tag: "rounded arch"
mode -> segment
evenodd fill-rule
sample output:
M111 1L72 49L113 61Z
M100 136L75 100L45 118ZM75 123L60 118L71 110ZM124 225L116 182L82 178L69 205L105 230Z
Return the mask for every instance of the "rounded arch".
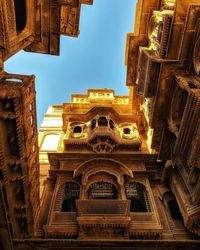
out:
M123 128L123 133L126 134L131 134L131 129L129 128Z
M140 139L140 138L136 123L126 122L122 122L124 123L120 123L118 127L119 131L120 134L122 138L129 139L141 140Z
M108 120L106 116L100 116L98 120L98 126L108 126Z
M118 178L121 176L126 175L133 178L133 174L131 170L126 166L124 164L117 161L113 159L109 159L95 158L96 159L89 160L81 164L74 172L74 178L80 175L84 175L83 176L88 173L92 173L91 174L96 171L100 170L104 172L109 172L109 171L113 174Z
M118 127L120 128L128 126L128 127L132 127L136 129L137 129L136 123L134 122L123 122L119 124Z
M80 126L75 126L73 129L73 133L79 134L82 133L82 127Z
M69 131L70 129L70 137L75 138L79 138L84 136L84 134L87 130L87 126L85 122L79 121L72 121L74 122L70 122Z
M116 170L112 168L106 168L106 167L102 169L101 167L96 167L98 168L90 169L89 170L85 172L84 177L86 181L88 180L90 176L95 175L101 173L106 173L112 176L115 176L116 177L118 182L120 183L120 175L118 171L114 171Z
M125 129L129 129L131 133L137 131L138 131L138 130L137 126L135 122L131 123L132 122L122 122L124 123L120 123L118 126L118 128L122 131Z
M116 188L117 189L119 190L120 188L118 182L117 184L117 180L116 176L110 174L106 172L99 172L96 174L90 175L88 179L88 182L85 189L87 193L87 191L88 189L91 184L101 181L103 181L113 184Z
M82 127L86 126L86 123L83 121L71 121L70 124L71 127L79 126L83 126Z

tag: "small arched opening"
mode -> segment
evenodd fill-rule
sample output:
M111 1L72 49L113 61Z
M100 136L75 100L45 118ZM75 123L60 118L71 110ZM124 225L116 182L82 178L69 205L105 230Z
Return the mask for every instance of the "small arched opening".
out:
M130 128L124 128L123 131L123 133L127 135L130 134L131 134L131 132Z
M98 122L98 126L108 126L108 122L106 118L107 117L102 116L100 118L99 116Z
M82 127L80 126L75 126L73 130L73 133L79 134L82 133Z

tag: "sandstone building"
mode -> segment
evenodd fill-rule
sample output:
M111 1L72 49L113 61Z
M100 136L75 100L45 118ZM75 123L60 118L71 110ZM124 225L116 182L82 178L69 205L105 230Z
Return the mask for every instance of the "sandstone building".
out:
M1 0L0 3L0 70L2 69L4 61L22 49L33 52L56 55L59 55L60 35L65 35L75 37L77 37L79 33L79 23L81 7L81 4L92 4L94 0L16 0Z
M137 4L134 33L127 34L125 61L127 68L127 85L129 89L129 96L116 95L113 89L89 89L87 94L74 94L70 103L51 106L46 113L38 136L35 103L34 77L10 74L3 72L3 62L19 50L53 54L59 54L59 34L77 36L80 7L82 3L92 4L92 1L73 1L69 0L53 1L0 1L0 129L0 249L33 250L74 249L166 249L200 249L200 243L200 104L200 2L196 0L138 0ZM29 20L30 11L34 11L34 18Z

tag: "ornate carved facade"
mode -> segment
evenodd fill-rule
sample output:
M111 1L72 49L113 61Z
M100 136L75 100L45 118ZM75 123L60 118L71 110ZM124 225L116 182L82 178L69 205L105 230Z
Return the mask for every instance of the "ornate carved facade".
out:
M89 89L87 95L72 95L72 102L50 107L42 124L39 134L40 158L41 190L43 190L41 211L38 220L37 236L45 239L47 243L49 239L56 241L63 238L67 240L74 239L76 247L83 247L80 242L85 241L94 244L94 250L102 239L106 239L112 242L111 246L116 248L116 242L129 242L129 246L135 248L132 242L137 242L136 249L145 249L150 242L161 242L156 248L163 249L181 249L185 243L186 249L190 243L190 248L199 249L198 231L194 233L189 224L190 219L183 214L172 187L166 181L170 175L171 161L157 161L159 155L156 150L149 149L148 138L144 125L147 121L145 114L141 115L138 105L138 99L132 88L130 88L131 94L127 96L115 96L114 91L106 89L102 90ZM107 249L103 242L100 247Z
M52 106L48 111L40 131L40 156L41 162L40 169L43 179L46 172L45 159L45 153L49 153L46 163L49 167L49 177L45 184L42 200L44 209L39 216L39 225L38 232L42 233L39 237L50 238L60 238L92 240L105 238L112 239L159 239L163 232L149 180L150 170L152 163L160 169L160 164L156 163L157 154L148 154L148 149L140 137L138 127L141 125L136 123L132 110L132 105L128 96L115 96L114 90L89 90L87 95L72 95L72 103L65 103L61 106ZM62 114L62 133L53 123L53 119L58 121ZM47 141L54 136L54 144L49 145Z
M116 96L113 90L103 89L99 90L91 89L84 95L72 95L72 102L53 106L48 109L39 132L39 142L37 145L37 136L34 83L34 77L8 74L2 71L0 75L0 248L21 250L85 249L148 249L177 250L191 249L196 250L200 248L200 202L199 198L200 186L200 74L200 4L198 0L138 0L134 32L127 35L126 53L127 75L127 84L130 90L129 96ZM92 4L92 1L21 1L0 1L0 63L21 49L43 53L58 54L60 34L77 36L81 3ZM30 10L34 17L30 19Z
M145 116L145 121L147 125L149 147L154 148L158 153L158 159L166 163L163 171L162 182L166 184L173 194L176 199L184 220L184 224L192 233L200 235L199 220L200 216L199 209L199 171L200 163L199 159L200 145L199 137L200 111L199 103L200 87L199 64L199 36L200 6L199 1L162 1L161 6L159 1L152 1L153 7L153 12L149 7L146 1L138 1L138 11L141 15L137 19L138 24L134 33L127 36L127 84L136 86L138 92L142 97L143 102L142 106Z
M92 4L94 0L16 0L1 0L0 3L0 73L2 69L4 61L17 52L22 49L33 52L57 55L59 54L60 34L64 35L77 37L79 33L79 23L81 7L81 4Z
M0 80L0 167L1 189L1 194L3 198L5 209L5 213L7 220L8 231L11 238L29 238L33 236L36 224L36 219L38 215L40 203L39 198L39 169L38 152L37 135L36 112L35 97L34 80L34 76L26 76L9 74L5 74ZM2 237L0 241L4 244L4 239Z

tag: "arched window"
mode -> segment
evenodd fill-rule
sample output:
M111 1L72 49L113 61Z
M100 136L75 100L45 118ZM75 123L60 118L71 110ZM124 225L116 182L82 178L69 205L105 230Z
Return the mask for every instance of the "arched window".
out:
M79 199L80 189L80 185L74 182L70 182L66 183L63 196L63 199L61 211L64 212L75 212L77 211L76 206L76 199Z
M98 126L108 126L108 122L106 118L106 117L101 116L103 117L99 117L98 124Z
M114 123L111 119L109 122L109 124L111 129L114 129Z
M91 129L93 130L96 126L96 120L94 118L91 123Z
M82 133L82 128L79 126L75 126L73 130L73 133Z
M114 185L110 183L102 181L100 182L98 182L91 184L88 190L88 198L91 199L117 199L118 197L118 191Z
M124 134L130 134L131 132L130 128L124 128L123 131Z
M59 141L59 135L57 134L50 134L46 135L43 141L41 148L41 150L57 150L58 145Z
M128 183L125 185L125 189L127 198L128 199L131 201L130 212L149 212L151 211L150 206L148 195L146 188L143 184L135 182L130 182L132 183Z
M26 21L27 17L26 12L26 0L14 0L15 11L16 27L17 33L21 32L25 27L26 25Z

